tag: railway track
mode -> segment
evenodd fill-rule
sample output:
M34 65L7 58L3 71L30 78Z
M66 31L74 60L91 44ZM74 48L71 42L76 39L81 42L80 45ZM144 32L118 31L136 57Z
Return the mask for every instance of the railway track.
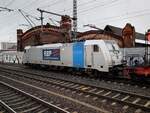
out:
M18 89L3 82L0 82L0 113L56 113L54 112L63 113L70 113L58 107L48 103L34 96L24 92Z
M15 111L2 101L0 99L0 113L17 113Z
M42 86L43 84L47 86L50 85L54 87L57 87L63 89L68 89L72 91L72 92L76 92L81 93L87 96L87 97L90 96L94 97L94 100L101 98L112 101L112 105L113 103L114 105L118 103L124 105L125 110L126 109L129 109L130 107L135 108L135 111L139 111L150 112L150 97L128 92L120 90L106 88L93 86L87 85L84 84L71 81L63 80L51 77L46 77L42 75L30 73L30 72L21 71L10 69L12 70L4 69L0 71L2 71L8 74L8 77L11 73L12 74L18 77L26 78L27 80L31 80L38 83L38 84Z
M65 78L67 77L67 80L70 76L70 78L77 78L81 79L90 80L88 79L93 80L99 82L105 82L111 84L116 84L121 85L132 86L136 88L137 87L143 89L149 88L150 86L150 82L148 81L138 80L140 81L134 81L127 79L118 77L114 79L107 77L99 78L88 76L81 75L75 74L76 75L72 74L71 74L67 72L58 71L54 70L38 70L39 71L36 73L43 73L48 74L50 72L54 74L60 74L64 75L68 74L67 75ZM32 72L38 71L37 70L37 69L34 68L32 69L20 64L15 64L7 63L5 64L1 64L7 66L9 67L7 68L13 68L11 67L18 69L26 69L28 71L30 70ZM68 76L69 74L69 77Z
M149 81L137 80L139 81L134 81L127 79L118 77L114 79L108 77L98 78L94 77L75 74L71 74L67 72L58 71L54 70L40 70L40 69L38 70L34 68L31 71L31 68L29 68L26 66L19 64L5 63L7 64L1 64L7 66L9 68L14 68L19 70L21 69L35 73L45 73L42 75L46 76L50 75L48 74L50 73L54 75L60 74L59 75L62 77L57 76L57 77L55 75L55 78L58 78L58 77L61 78L69 79L70 81L70 77L72 79L81 79L85 81L94 81L96 82L110 84L108 85L113 84L119 86L124 86L129 88L126 89L130 89L130 86L135 88L135 89L139 88L137 89L145 90L149 88L150 88L150 83Z

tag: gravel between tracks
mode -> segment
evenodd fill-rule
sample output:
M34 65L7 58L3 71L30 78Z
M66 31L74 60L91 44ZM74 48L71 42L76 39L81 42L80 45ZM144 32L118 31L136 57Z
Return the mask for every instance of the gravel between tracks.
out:
M55 103L55 105L57 105L62 108L65 108L72 113L76 113L74 112L81 113L109 113L111 112L107 112L107 111L97 107L90 105L89 105L86 103L83 102L84 104L79 104L79 102L78 101L74 102L70 101L74 99L67 100L69 99L66 99L70 97L64 98L62 98L56 95L55 95L52 93L51 92L50 88L47 87L47 89L44 88L44 90L42 87L39 89L31 87L25 84L22 84L22 85L19 83L17 83L11 80L7 79L3 77L1 77L1 81L5 82L13 86L25 91L26 92L31 94L35 96L37 96L42 99L46 101L51 103ZM88 105L87 106L84 106L85 103L86 104ZM60 95L59 93L58 95Z
M150 95L150 91L149 87L144 87L142 88L138 86L134 85L135 86L130 85L122 84L124 83L119 84L116 82L107 81L107 82L102 80L102 81L89 78L82 77L78 76L71 76L73 75L68 76L68 74L57 73L53 72L42 71L36 70L27 69L25 69L29 71L29 70L35 73L40 74L47 76L52 76L58 78L65 79L63 80L77 81L77 82L86 84L90 85L101 86L110 88L115 89L113 88L117 89L131 92L138 93L144 95L148 95L148 96ZM75 98L80 100L85 101L84 99L85 99L85 95L73 93L72 95L72 92L68 91L67 92L63 90L61 90L61 93L59 89L60 88L50 87L49 85L50 90L56 92L63 94L63 95L67 95L69 93L71 98ZM115 108L110 110L110 106L108 105L113 103L110 102L110 103L104 100L99 100L98 99L99 103L98 104L97 100L96 101L97 103L100 108L104 108L103 107L106 109L109 109L109 111L116 113L116 112L114 111L118 111L117 113L121 113L126 112L124 111L120 111L121 110L117 108L119 107L117 104L118 107L113 107ZM44 99L50 100L57 103L58 99L59 98L52 98L55 100L52 100L48 98L47 97L45 93ZM37 94L41 94L42 99L43 97L43 92L36 92ZM89 104L91 99L88 99L91 98L93 99L93 97L88 97L87 101ZM23 67L15 67L13 68L24 69L24 67ZM86 113L91 113L93 112L89 111L87 109ZM74 95L80 95L80 98L76 96ZM77 106L81 109L83 108L81 105L81 107ZM130 111L129 111L126 113L130 113ZM93 113L96 113L95 110ZM68 102L65 100L67 103L68 105ZM103 103L100 102L101 101L103 101ZM92 104L94 105L94 103L90 103ZM70 105L71 103L69 101ZM116 106L115 103L114 106ZM75 106L72 107L75 108ZM123 106L119 106L121 107ZM84 109L82 110L84 111ZM79 112L81 113L81 111ZM86 112L82 112L84 113ZM31 82L32 84L32 81Z
M76 76L69 74L56 72L50 71L39 70L35 69L31 69L22 65L19 65L15 64L15 66L13 65L11 66L14 66L13 68L26 70L34 73L41 74L41 75L53 77L62 79L66 80L75 81L81 83L95 86L99 86L109 88L116 89L120 90L127 91L135 93L140 94L147 96L150 96L150 88L147 84L144 88L143 84L142 87L138 85L134 85L128 84L122 82L122 83L115 82L115 79L114 82L107 80L103 80L95 79L83 76Z

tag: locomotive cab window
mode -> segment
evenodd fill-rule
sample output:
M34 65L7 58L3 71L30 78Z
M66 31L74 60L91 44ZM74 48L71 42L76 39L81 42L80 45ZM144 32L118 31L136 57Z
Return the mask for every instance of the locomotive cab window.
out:
M93 51L95 52L99 52L99 46L97 45L93 45Z

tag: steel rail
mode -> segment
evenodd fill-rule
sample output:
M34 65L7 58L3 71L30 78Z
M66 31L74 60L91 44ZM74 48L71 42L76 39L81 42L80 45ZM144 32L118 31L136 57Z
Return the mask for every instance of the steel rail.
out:
M0 80L0 84L4 85L5 86L10 88L11 89L12 89L20 94L22 94L27 97L30 98L35 101L41 104L42 105L43 105L52 110L59 113L71 113L61 108L56 106L41 99L30 94L23 91L8 84L1 81ZM4 103L5 102L0 101L2 105L10 111L10 113L16 113L14 110Z
M15 73L15 75L23 76L24 77L38 81L43 82L49 84L55 85L65 88L70 89L75 91L84 93L89 95L96 96L96 97L108 99L119 103L123 103L123 104L138 108L141 108L143 110L150 111L149 102L150 102L150 98L149 96L145 96L133 93L120 90L113 89L100 87L87 85L84 84L71 81L64 80L51 77L46 77L42 75L29 72L26 72L22 70L21 71L19 70L10 69L11 71L16 71L19 72L32 75L39 76L52 79L54 79L58 82L55 82L48 80L47 81L35 78L36 77L27 76L19 73L18 75L16 72ZM142 101L142 99L145 100L146 98L148 105L147 107L145 103L145 105L137 104L137 102L125 101L128 99L124 98L126 99L120 99L111 97L107 95L103 95L88 91L84 90L78 88L70 87L69 88L69 84L79 85L79 87L83 86L86 87L90 87L90 89L94 89L95 88L99 90L103 90L108 92L105 93L112 92L116 94L120 94L124 95L131 97L136 97L136 99L140 98ZM66 85L60 84L61 80L62 82L66 82L68 85L68 86ZM6 71L5 69L5 72L8 72L8 70Z
M1 100L0 101L0 107L1 105L4 109L5 110L9 113L18 113L16 112L10 107Z

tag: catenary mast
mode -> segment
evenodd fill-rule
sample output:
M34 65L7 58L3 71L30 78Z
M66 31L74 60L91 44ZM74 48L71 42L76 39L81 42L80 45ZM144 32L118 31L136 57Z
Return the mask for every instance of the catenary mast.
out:
M76 40L77 38L77 0L73 0L73 40Z

